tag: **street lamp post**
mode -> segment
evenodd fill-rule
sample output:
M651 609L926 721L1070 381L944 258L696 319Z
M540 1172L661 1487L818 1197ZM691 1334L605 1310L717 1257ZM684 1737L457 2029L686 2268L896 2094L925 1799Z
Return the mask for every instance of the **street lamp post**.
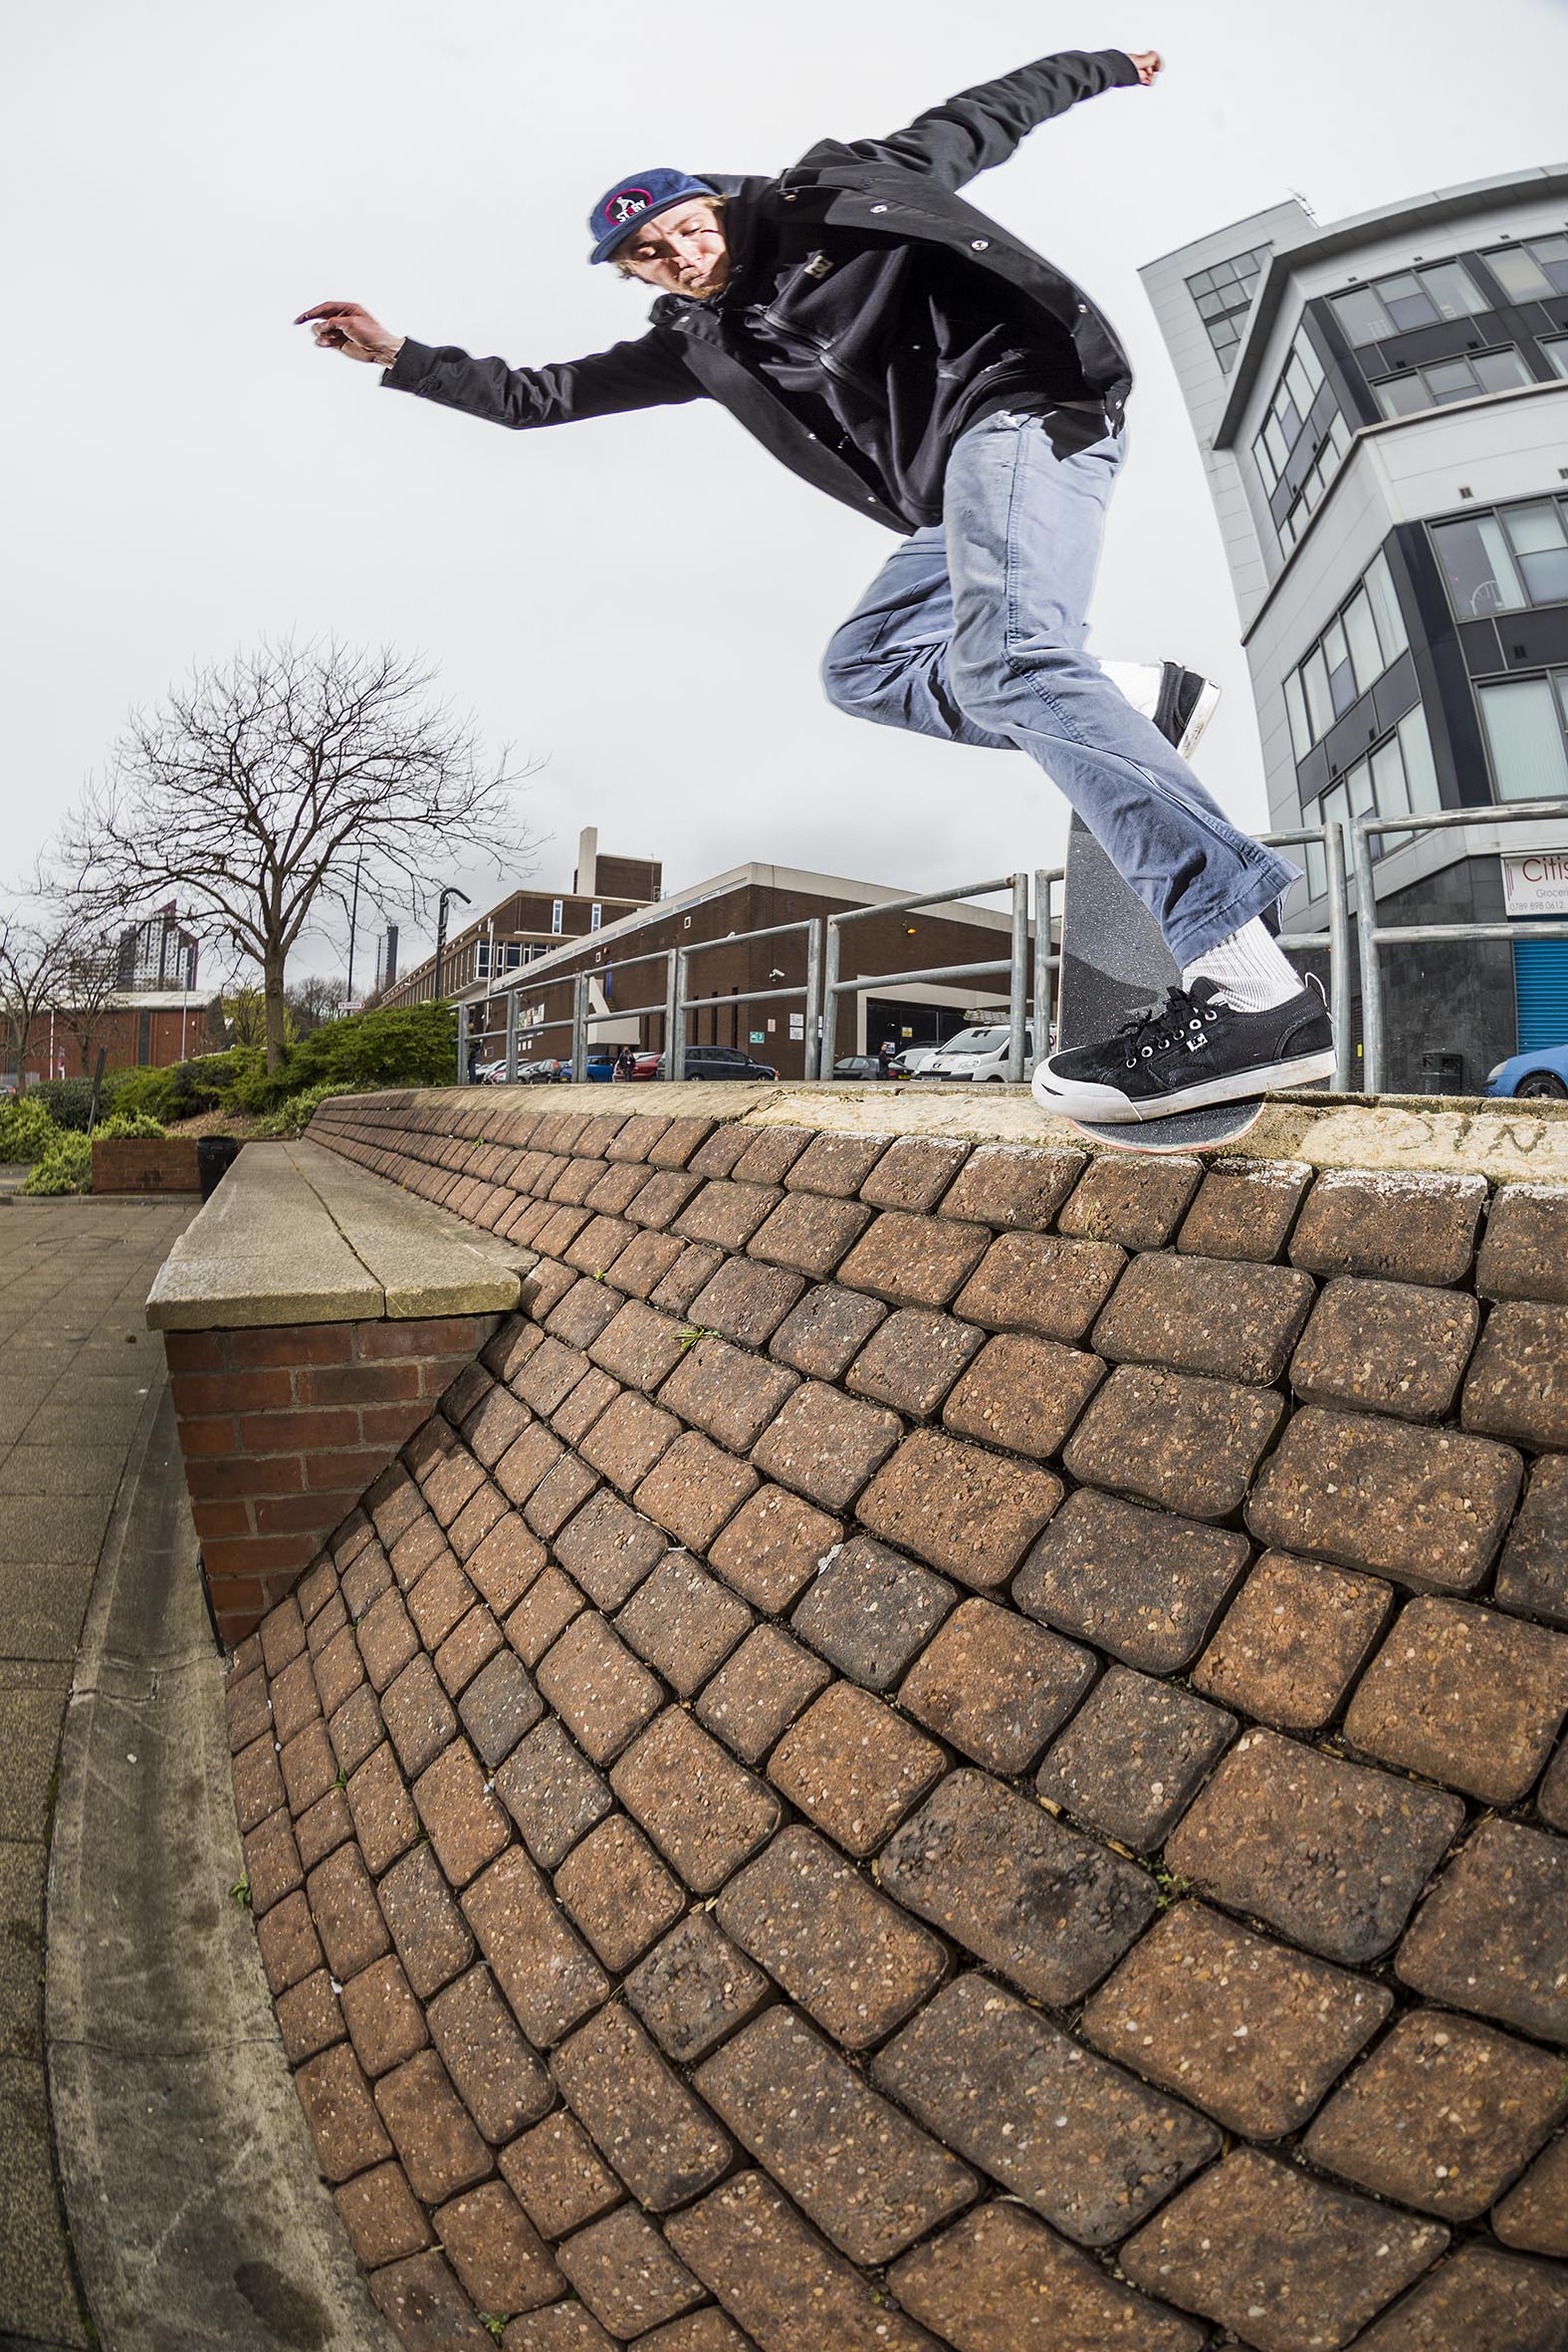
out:
M447 925L447 913L449 901L456 896L466 905L472 903L468 895L454 886L446 886L439 895L433 982L433 1000L440 1001L442 994L442 967Z

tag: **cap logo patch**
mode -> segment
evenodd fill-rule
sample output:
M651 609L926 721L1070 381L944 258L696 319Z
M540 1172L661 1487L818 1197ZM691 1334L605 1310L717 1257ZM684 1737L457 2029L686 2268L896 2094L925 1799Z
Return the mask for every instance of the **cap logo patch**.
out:
M639 188L627 188L616 193L605 206L608 220L611 226L624 225L648 209L652 199L649 191Z

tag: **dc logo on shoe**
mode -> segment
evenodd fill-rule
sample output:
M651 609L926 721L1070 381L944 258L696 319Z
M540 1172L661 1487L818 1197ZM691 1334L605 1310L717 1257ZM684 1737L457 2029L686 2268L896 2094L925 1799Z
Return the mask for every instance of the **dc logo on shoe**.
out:
M628 188L619 192L611 198L606 208L608 221L611 226L622 226L647 210L651 200L650 192L639 188Z

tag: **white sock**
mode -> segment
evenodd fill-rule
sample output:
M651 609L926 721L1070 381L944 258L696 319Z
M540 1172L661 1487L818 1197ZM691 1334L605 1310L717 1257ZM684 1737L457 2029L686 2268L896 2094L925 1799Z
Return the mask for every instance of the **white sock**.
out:
M1200 978L1207 979L1223 992L1226 1001L1237 1011L1255 1014L1273 1009L1300 992L1302 982L1259 917L1253 919L1183 969L1182 984L1188 989Z

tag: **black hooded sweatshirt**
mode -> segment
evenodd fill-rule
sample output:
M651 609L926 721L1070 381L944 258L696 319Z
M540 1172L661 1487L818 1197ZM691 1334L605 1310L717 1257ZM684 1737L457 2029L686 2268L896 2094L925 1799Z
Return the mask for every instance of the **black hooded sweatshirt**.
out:
M1121 51L1058 54L954 98L887 139L821 143L777 180L705 174L726 198L731 275L723 296L711 301L660 297L645 336L577 360L533 370L407 340L383 382L517 429L713 396L798 475L902 533L941 521L944 470L959 433L1002 407L1042 414L1058 446L1081 447L1120 423L1132 373L1113 330L1068 278L957 197L957 188L1011 153L1027 130L1093 94L1138 84L1137 70Z

